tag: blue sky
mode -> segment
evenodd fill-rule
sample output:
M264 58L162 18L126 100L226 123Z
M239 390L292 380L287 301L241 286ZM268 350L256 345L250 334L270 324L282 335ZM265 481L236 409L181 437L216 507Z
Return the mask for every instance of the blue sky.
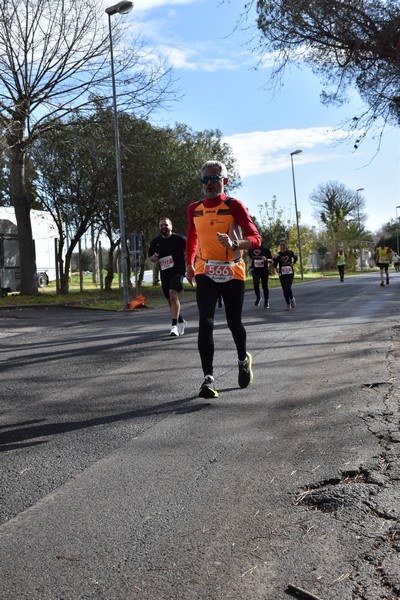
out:
M345 119L359 113L362 103L354 93L351 102L340 108L323 106L319 98L323 85L309 70L293 68L285 74L282 88L272 91L267 89L271 69L267 59L259 66L259 56L251 50L255 37L254 21L248 21L245 29L236 26L246 0L135 0L133 12L125 16L140 33L147 46L160 55L168 58L174 68L174 78L183 98L168 109L152 114L152 121L159 125L173 125L177 122L185 123L194 130L218 129L233 149L243 184L234 194L244 202L252 214L259 216L259 207L276 195L279 208L285 209L285 218L295 220L294 199L290 152L301 148L302 154L293 157L298 208L301 213L301 223L318 226L309 198L312 191L327 181L338 181L353 190L364 188L360 193L366 200L367 227L373 232L396 215L396 206L400 205L399 150L399 128L386 128L377 156L377 141L369 136L355 153L353 148L354 140L348 140L342 124Z

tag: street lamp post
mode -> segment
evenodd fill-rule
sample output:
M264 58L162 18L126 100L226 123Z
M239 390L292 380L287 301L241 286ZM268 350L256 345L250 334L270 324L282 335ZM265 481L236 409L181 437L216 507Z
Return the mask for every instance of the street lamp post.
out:
M357 220L358 224L359 234L359 236L361 231L360 218L360 203L359 192L364 191L364 188L359 188L356 190L357 198ZM360 255L360 269L362 272L363 268L362 249L362 242L360 239L360 245L359 249Z
M301 280L303 280L303 270L302 255L301 244L299 224L298 218L297 199L296 192L295 177L294 173L293 156L302 153L302 150L298 149L290 153L291 161L292 175L293 185L294 197L295 207L296 219L297 233L299 250L300 270Z
M397 209L400 209L400 205L398 206L396 206L396 227L397 245L397 255L400 255L399 244L399 220L397 214Z
M123 298L124 308L127 308L129 300L128 285L128 269L127 262L126 239L123 201L122 182L121 168L120 147L118 120L116 88L113 49L111 20L111 16L115 14L126 14L132 10L134 3L128 0L124 0L104 10L108 16L111 63L112 86L113 96L114 121L115 141L116 165L118 203L120 235L121 261L122 266L123 288Z

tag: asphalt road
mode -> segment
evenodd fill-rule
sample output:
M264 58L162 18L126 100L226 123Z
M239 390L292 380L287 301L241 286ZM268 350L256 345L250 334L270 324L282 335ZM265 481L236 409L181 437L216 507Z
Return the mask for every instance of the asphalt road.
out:
M1 309L0 314L0 596L1 600L129 600L284 600L291 597L324 600L375 600L400 598L400 406L399 368L400 346L400 274L393 274L390 286L380 288L377 274L346 278L345 283L326 279L294 287L298 308L287 314L280 289L271 290L271 310L254 307L254 294L246 293L244 317L254 364L254 384L244 391L238 388L235 350L221 309L217 310L215 373L219 399L207 401L196 397L202 378L197 349L197 310L193 301L183 306L188 332L178 339L170 339L167 308L116 313L60 308Z

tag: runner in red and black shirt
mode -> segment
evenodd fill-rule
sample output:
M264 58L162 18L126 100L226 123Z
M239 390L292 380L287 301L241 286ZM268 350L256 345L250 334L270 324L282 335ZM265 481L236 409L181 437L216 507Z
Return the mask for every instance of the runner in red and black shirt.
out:
M246 387L253 381L252 358L246 347L246 331L242 323L242 311L245 288L246 269L242 254L243 250L261 246L260 236L247 210L241 201L227 196L224 192L224 187L228 182L226 165L218 161L207 161L201 169L201 180L205 196L203 200L190 204L188 208L188 223L186 253L187 270L186 277L190 283L196 282L196 296L199 313L199 322L198 345L204 376L204 380L199 392L199 397L210 398L218 397L218 393L215 389L213 373L214 344L213 333L215 308L220 295L223 300L228 326L231 332L237 350L239 371L238 382L241 389Z
M286 240L281 239L279 243L280 250L274 258L274 265L275 269L278 268L279 275L284 297L286 302L286 310L288 311L295 308L296 304L292 291L292 285L294 278L294 265L297 261L297 257L293 251L287 249Z
M264 308L269 308L269 295L268 280L270 263L273 263L270 249L263 245L261 247L248 250L248 263L249 269L252 275L253 283L253 287L256 295L255 306L257 307L261 305L260 282L264 293Z

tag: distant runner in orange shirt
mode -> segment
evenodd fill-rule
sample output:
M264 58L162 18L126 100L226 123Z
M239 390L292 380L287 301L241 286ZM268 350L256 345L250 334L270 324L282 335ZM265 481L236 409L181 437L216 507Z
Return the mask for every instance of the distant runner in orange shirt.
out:
M207 161L201 168L201 181L205 198L188 206L188 223L186 253L186 276L190 284L196 283L196 297L199 313L198 345L204 376L198 395L204 398L217 398L219 393L215 390L213 373L214 343L213 335L215 308L220 295L223 300L227 322L237 350L239 371L238 380L239 387L245 388L253 382L252 355L246 350L246 331L242 323L242 312L245 288L246 269L242 254L243 249L258 248L261 244L261 238L247 210L241 201L227 196L224 192L224 187L229 182L226 166L218 161Z

